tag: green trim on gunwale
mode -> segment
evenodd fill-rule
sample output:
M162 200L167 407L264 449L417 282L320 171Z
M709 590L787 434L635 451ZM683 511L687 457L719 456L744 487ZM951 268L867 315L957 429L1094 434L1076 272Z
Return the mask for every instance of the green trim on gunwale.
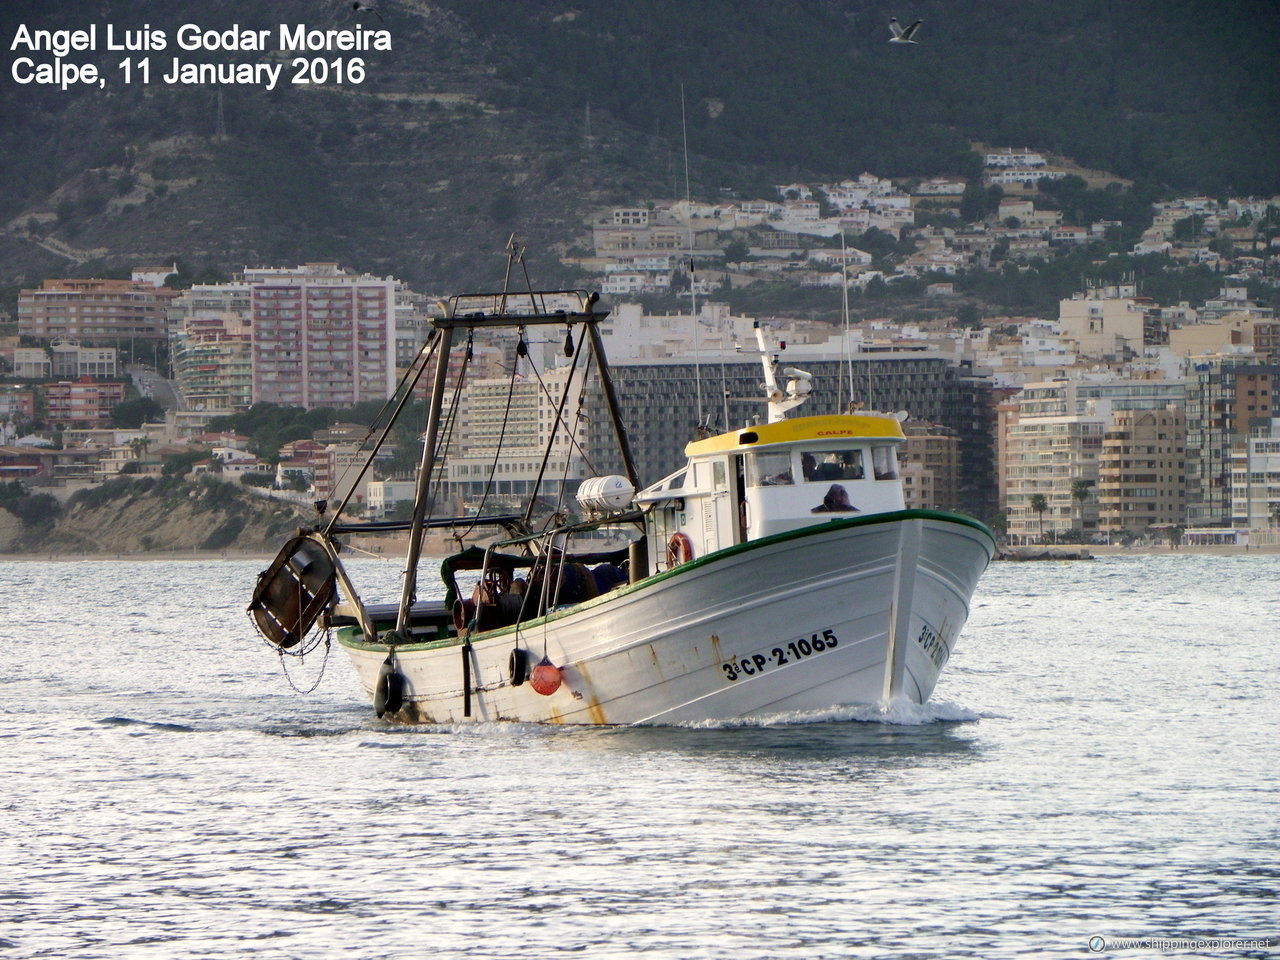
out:
M485 642L514 634L518 626L520 631L527 631L624 595L645 590L661 582L724 559L790 540L802 539L841 529L918 519L933 520L968 526L986 535L991 541L993 556L998 545L991 530L978 520L959 514L923 509L909 509L864 517L844 518L810 526L731 546L654 575L638 583L615 589L598 597L568 607L560 608L542 617L472 635L471 642ZM369 644L360 639L359 626L341 627L336 633L337 641L345 648L384 652L391 650L391 645L381 643ZM395 645L399 651L418 651L461 646L463 639L455 637Z

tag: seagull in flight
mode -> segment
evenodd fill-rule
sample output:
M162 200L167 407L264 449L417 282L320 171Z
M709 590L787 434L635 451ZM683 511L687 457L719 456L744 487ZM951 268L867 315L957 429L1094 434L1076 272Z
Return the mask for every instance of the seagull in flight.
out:
M904 29L899 23L897 18L891 18L889 23L890 29L893 35L889 42L903 44L908 43L915 44L914 35L921 24L922 20L916 20Z
M378 18L380 22L385 22L376 7L371 4L362 3L360 0L354 0L351 5L352 10L358 13L365 12L369 12Z

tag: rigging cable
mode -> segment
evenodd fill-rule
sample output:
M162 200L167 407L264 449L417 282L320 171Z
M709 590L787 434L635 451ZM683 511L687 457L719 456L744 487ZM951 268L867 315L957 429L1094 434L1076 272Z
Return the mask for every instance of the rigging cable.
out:
M448 451L452 442L452 434L460 415L460 398L473 355L474 328L470 328L468 339L461 367L445 420L445 427L442 438L437 441L437 455L433 464L434 480L434 487L431 493L431 511L425 516L428 521L433 515L446 474Z
M570 433L569 440L574 449L583 460L588 469L594 474L596 469L587 452L582 446L577 437L576 433ZM594 361L594 355L589 353L587 360L587 365L584 370L582 383L584 387L590 374L591 365ZM544 396L549 402L553 399L550 391L537 375L535 370L535 376L538 380Z
M524 345L524 328L520 326L516 360L512 365L502 423L494 456L481 498L472 522L465 532L459 535L460 540L471 535L476 526L476 521L482 516L494 482L504 443L506 430L509 420L521 352L521 345Z
M573 426L566 428L573 443L577 446L576 437L584 419L585 387L586 370L584 368L584 376L583 385L579 390L575 413ZM570 458L567 454L564 458L555 513L559 514L563 506L567 492L568 475L570 466ZM590 363L590 358L588 358L588 368Z
M572 443L576 444L568 425L564 420L564 407L573 384L581 351L577 351L574 355L564 387L555 410L555 417L550 435L544 448L543 456L524 517L524 521L527 525L531 520L537 497L551 454L552 447L562 425L569 434ZM531 367L541 389L548 400L552 399L548 388L535 367ZM561 490L561 503L563 495L563 490ZM566 465L568 460L566 453Z
M363 477L386 440L426 369L440 339L439 330L433 330L412 364L408 368L393 392L375 418L361 443L361 448L373 433L375 426L399 394L399 400L384 429L361 468L359 473L337 508L333 513L325 529L326 536L343 512ZM331 489L340 489L354 461L350 460Z

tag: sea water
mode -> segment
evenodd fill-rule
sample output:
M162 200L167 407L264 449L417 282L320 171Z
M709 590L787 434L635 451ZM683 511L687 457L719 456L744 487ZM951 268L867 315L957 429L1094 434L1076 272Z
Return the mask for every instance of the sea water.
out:
M1053 957L1112 955L1276 956L1280 928L1277 802L1280 783L1280 556L1157 556L993 565L981 583L968 625L929 705L844 708L813 716L709 727L574 729L498 724L404 729L377 721L340 650L282 662L253 632L244 609L261 561L1 562L0 676L0 958L596 958ZM397 569L357 562L358 574L397 583Z

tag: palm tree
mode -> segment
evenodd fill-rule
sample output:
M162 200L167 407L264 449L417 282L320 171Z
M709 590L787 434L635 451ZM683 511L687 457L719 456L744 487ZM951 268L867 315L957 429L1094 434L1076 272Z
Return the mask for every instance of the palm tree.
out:
M1043 514L1048 506L1047 498L1042 494L1033 494L1030 499L1030 508L1038 514L1039 524L1039 535L1042 542L1043 540Z
M1093 482L1083 479L1077 479L1072 482L1071 496L1073 500L1079 504L1080 514L1080 520L1081 542L1084 542L1084 504L1088 499L1090 495L1090 487Z

